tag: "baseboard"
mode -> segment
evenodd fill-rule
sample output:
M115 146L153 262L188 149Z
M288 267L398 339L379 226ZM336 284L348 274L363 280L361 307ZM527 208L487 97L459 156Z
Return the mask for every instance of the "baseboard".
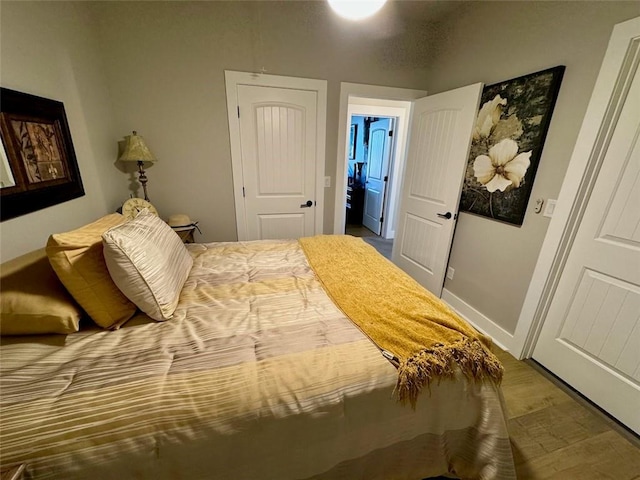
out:
M442 295L442 299L461 316L478 330L484 334L492 338L496 346L506 351L511 351L513 343L513 335L505 330L490 319L460 298L446 289L443 289Z

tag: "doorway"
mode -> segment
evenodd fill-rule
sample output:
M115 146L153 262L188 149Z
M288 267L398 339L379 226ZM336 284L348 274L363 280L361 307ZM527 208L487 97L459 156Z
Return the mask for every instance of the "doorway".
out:
M352 84L341 84L337 169L336 174L336 204L334 222L334 234L345 233L345 203L347 189L346 156L349 146L348 123L353 114L397 117L397 133L391 177L395 180L390 186L386 211L390 217L382 229L384 238L394 238L392 261L433 293L440 297L455 226L464 170L468 156L472 130L475 121L482 88L481 83L426 97L426 92ZM411 146L407 144L411 116ZM409 100L383 100L382 96ZM379 111L388 105L388 112ZM367 93L365 98L355 93ZM436 143L430 142L429 138L436 138Z
M423 90L418 90L342 82L340 89L340 102L338 136L337 164L335 182L335 204L333 224L333 234L344 234L346 222L346 198L348 185L347 164L349 156L351 117L355 115L378 117L384 116L397 118L394 149L393 155L396 161L392 167L392 175L396 183L388 187L387 202L398 203L403 173L407 137L412 101L425 96L427 92ZM392 208L391 215L386 223L387 231L383 227L382 238L395 238L395 212Z
M233 174L235 206L238 240L296 238L323 233L325 139L326 133L326 81L270 75L259 75L243 72L225 71L225 76Z
M362 238L377 249L385 258L391 259L393 238L383 238L383 227L390 216L388 210L388 193L393 182L391 175L393 160L393 145L396 117L379 117L359 115L352 115L350 119L349 142L346 165L347 185L345 219L345 233Z

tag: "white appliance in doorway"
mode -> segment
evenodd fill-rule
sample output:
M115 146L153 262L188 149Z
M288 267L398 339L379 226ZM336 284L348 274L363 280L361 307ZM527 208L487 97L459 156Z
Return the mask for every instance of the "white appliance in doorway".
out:
M322 233L324 196L324 177L326 110L326 81L226 71L225 75L231 146L235 204L238 240L296 238Z

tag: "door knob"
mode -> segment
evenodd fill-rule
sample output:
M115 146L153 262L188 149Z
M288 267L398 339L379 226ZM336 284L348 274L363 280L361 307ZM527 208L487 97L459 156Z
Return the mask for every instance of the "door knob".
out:
M309 200L305 203L300 205L300 208L308 208L312 206L313 204L314 203L310 200Z
M451 219L452 215L451 212L447 212L444 214L438 213L437 216L441 218L450 219Z

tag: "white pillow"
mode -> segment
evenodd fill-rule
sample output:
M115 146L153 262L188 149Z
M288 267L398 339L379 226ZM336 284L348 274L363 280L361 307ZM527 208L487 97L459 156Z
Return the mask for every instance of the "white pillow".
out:
M104 258L113 281L126 297L130 299L137 307L155 320L162 321L170 319L175 311L182 288L187 278L193 263L192 258L177 234L162 220L145 209L130 221L110 229L102 235Z

